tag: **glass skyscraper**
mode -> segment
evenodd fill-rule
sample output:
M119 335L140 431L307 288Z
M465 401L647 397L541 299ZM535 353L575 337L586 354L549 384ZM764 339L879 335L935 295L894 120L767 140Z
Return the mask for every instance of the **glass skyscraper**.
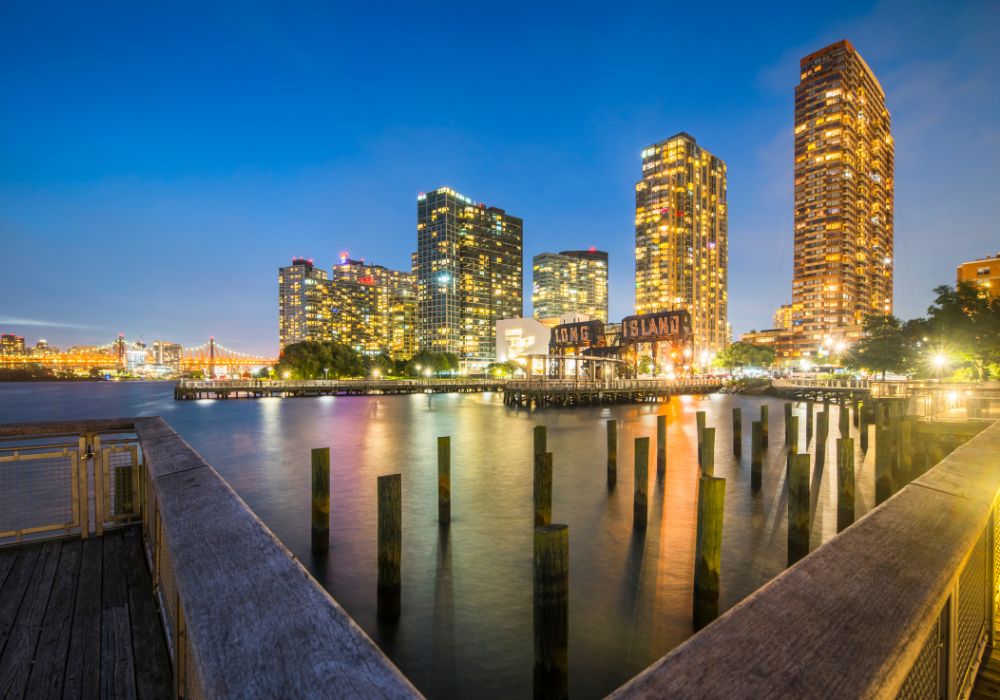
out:
M608 318L608 252L591 250L565 251L558 253L542 253L533 257L533 316L537 319L557 318L566 314L584 314L607 324Z

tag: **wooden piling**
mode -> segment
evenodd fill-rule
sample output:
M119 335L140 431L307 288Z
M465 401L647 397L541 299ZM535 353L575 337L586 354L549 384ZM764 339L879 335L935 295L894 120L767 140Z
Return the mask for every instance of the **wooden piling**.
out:
M649 437L635 438L634 459L634 493L633 526L635 530L645 530L647 525L648 457Z
M450 436L440 436L437 440L438 462L438 502L439 524L450 524L451 507L450 492L450 467L451 459Z
M886 427L876 426L875 433L875 449L876 453L875 462L875 500L877 506L889 498L893 492L892 471L890 437L890 429Z
M534 456L534 486L533 490L534 502L534 521L535 527L551 525L552 491L553 476L552 472L553 464L552 453L541 453Z
M717 617L719 612L719 590L725 493L725 479L703 474L699 480L693 608L693 622L696 630L703 628Z
M817 414L817 435L815 449L817 463L821 465L825 463L827 441L829 430L829 410L825 410Z
M851 525L854 521L855 493L854 456L854 443L853 438L845 437L837 440L837 471L838 475L837 498L837 531L839 532Z
M657 451L656 455L657 471L658 478L664 476L666 464L666 415L657 415Z
M613 419L606 420L607 432L607 484L609 488L613 488L616 484L617 476L617 422Z
M855 398L852 401L852 410L853 424L855 428L859 428L860 419L860 415L861 403L859 399Z
M710 428L706 427L703 432L703 436L700 466L703 475L714 476L714 459L715 437L715 428Z
M913 448L913 442L912 438L913 424L911 420L904 419L899 422L898 430L897 453L896 458L899 472L903 480L899 487L905 486L917 476L914 469Z
M839 422L838 426L839 430L839 438L850 437L850 418L849 407L845 399L839 403Z
M379 600L378 616L382 618L394 618L399 616L399 599L401 587L401 473L377 477L378 497L378 596Z
M810 457L808 453L793 455L791 462L789 476L788 520L788 547L787 556L788 566L792 565L807 555L809 551L810 525L809 519L810 499Z
M806 400L806 442L807 448L812 439L814 431L814 402L811 400Z
M701 456L702 452L703 435L706 424L706 411L698 411L696 414L697 438L698 460L700 465L702 460Z
M736 456L740 458L742 451L742 412L740 407L734 407L732 410L732 437L733 451Z
M788 442L789 452L793 453L797 453L799 444L799 417L794 415L789 418L788 435Z
M792 411L793 407L791 402L786 402L784 405L784 423L785 439L784 443L786 447L790 446L792 438L791 435L791 419L793 414Z
M859 412L859 427L858 425L861 450L866 453L869 445L869 428L870 424L868 416L871 408L862 401Z
M534 443L534 454L536 455L545 453L547 450L547 426L539 425L534 427L533 435Z
M751 489L755 491L760 489L762 481L763 446L762 443L762 424L758 421L753 421L751 425Z
M330 485L330 451L328 447L312 449L311 454L311 538L312 552L326 552L329 548Z
M769 420L769 408L767 404L762 404L760 408L760 418L762 437L762 447L766 449L768 446L768 437L769 429L768 424Z
M549 698L568 698L568 570L569 566L568 545L568 526L564 524L553 524L535 528L534 534L534 571L533 600L534 622L534 697Z

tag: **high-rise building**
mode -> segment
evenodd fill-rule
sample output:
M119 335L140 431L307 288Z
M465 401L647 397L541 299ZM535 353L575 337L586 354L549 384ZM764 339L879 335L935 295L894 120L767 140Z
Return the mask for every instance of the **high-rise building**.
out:
M344 254L332 270L332 318L334 339L349 345L362 353L372 355L385 353L396 359L408 359L416 353L416 284L414 274L350 259Z
M795 90L794 161L794 250L792 342L795 357L812 358L825 346L858 338L865 317L893 313L893 220L894 150L884 92L870 67L846 39L808 55L800 60L800 81Z
M13 334L2 334L0 337L0 355L24 355L26 351L24 338Z
M332 340L330 285L330 280L325 270L315 267L312 260L294 257L290 266L279 268L279 350L283 351L286 346L299 342Z
M606 323L608 319L608 253L592 248L588 250L553 253L542 253L533 257L533 318L538 319L558 318L566 314L583 314Z
M728 226L726 165L723 161L697 145L696 140L684 132L642 150L642 178L636 185L636 314L673 310L687 310L691 316L695 357L703 358L724 348L728 338L727 318L728 296Z
M182 347L180 344L168 342L161 340L155 340L152 345L152 351L154 364L169 367L176 371L180 371L181 367L182 351Z
M772 329L790 329L792 326L792 304L782 304L775 312L772 317Z
M523 312L522 220L507 214L504 210L478 203L446 187L417 196L417 247L414 269L417 279L418 301L418 344L421 349L458 354L464 368L474 372L483 371L496 357L496 320L521 317Z
M957 268L957 282L969 282L978 286L981 295L991 299L1000 299L1000 252L994 257L987 257L961 264Z

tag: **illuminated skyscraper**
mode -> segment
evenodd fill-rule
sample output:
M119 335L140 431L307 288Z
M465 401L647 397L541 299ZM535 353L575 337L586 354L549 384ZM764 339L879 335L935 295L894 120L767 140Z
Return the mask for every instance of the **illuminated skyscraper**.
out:
M304 341L320 341L332 339L331 326L330 281L325 270L314 267L312 260L295 258L290 266L279 268L279 350L283 351L287 345Z
M13 334L2 334L0 337L0 355L22 355L26 353L24 337Z
M350 259L344 254L332 270L332 317L334 338L367 355L387 354L394 359L408 359L416 353L416 283L413 274Z
M465 369L481 372L496 357L495 324L498 319L520 317L523 313L522 220L507 214L504 210L475 202L447 187L417 196L417 224L418 244L414 265L418 295L418 344L421 349L457 353Z
M606 323L608 319L608 253L591 249L580 251L564 251L560 253L542 253L533 257L533 315L535 319L556 318L568 314L583 314Z
M636 185L636 314L670 310L687 310L691 316L696 358L721 350L727 344L728 234L726 164L698 145L693 137L684 132L642 150L642 178Z
M894 150L884 92L873 72L849 41L843 40L800 59L800 81L795 90L794 163L795 185L792 357L809 358L822 354L822 348L858 337L865 316L893 313L893 184Z

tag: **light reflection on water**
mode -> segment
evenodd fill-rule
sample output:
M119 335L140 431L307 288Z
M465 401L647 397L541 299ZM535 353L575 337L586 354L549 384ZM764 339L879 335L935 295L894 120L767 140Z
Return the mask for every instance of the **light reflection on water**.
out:
M524 697L532 691L532 428L540 423L548 427L548 449L554 453L553 521L570 525L570 694L575 697L601 697L691 635L691 603L697 494L695 411L706 410L708 425L716 428L716 475L727 478L720 605L726 610L782 570L785 566L787 495L784 487L783 402L763 397L676 397L671 403L531 411L504 407L498 395L468 394L174 402L171 385L162 383L0 384L0 422L161 414L229 483L423 692L431 696ZM397 472L403 475L402 615L388 628L376 622L376 476ZM310 553L310 449L331 446L331 544L329 554L318 558ZM832 408L826 464L813 468L813 547L835 534L837 407ZM651 437L649 527L643 536L632 531L633 439ZM452 524L443 530L436 522L436 436L452 435ZM770 439L761 492L752 494L749 485L750 425L765 400L770 407ZM614 491L606 489L605 419L619 420L619 475ZM659 411L668 416L667 474L659 480L655 465L655 423ZM857 515L871 509L874 492L871 461L859 467ZM731 450L731 408L743 408L744 442L742 464L737 465ZM804 436L804 407L795 407Z

